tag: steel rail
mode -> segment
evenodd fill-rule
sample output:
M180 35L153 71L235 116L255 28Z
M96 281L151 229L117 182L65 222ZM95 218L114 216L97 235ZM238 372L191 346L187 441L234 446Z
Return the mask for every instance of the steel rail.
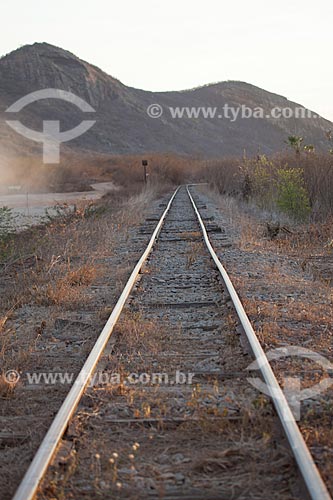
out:
M203 234L204 240L210 254L220 273L226 288L230 296L240 322L243 328L249 342L254 355L267 386L285 433L310 496L312 500L331 500L331 497L302 435L283 392L277 380L266 356L253 329L253 328L227 272L221 263L216 253L211 244L204 224L198 209L191 194L188 186L186 186L187 192L195 212Z
M67 396L54 419L38 450L12 500L32 500L44 475L60 441L66 429L67 425L77 406L88 384L106 345L112 333L114 327L122 311L126 301L136 281L138 275L144 263L149 255L158 236L166 216L179 189L178 187L170 198L169 202L158 223L144 252L132 272L109 318L97 340Z

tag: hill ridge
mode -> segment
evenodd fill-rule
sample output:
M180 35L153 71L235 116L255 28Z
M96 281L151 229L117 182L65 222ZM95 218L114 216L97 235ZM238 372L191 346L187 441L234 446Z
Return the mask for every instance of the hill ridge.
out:
M267 112L274 107L304 107L278 94L266 90L247 82L228 80L179 91L149 91L127 86L101 69L81 59L71 52L46 42L37 42L19 48L0 59L0 114L4 115L5 110L15 101L30 92L44 88L57 88L69 91L84 99L96 109L96 125L84 135L67 144L68 147L81 148L112 154L155 152L167 152L214 157L241 155L245 148L249 154L254 154L259 150L267 154L281 151L285 146L284 142L288 135L301 135L306 143L313 144L320 150L326 150L325 131L333 127L332 123L320 117L305 119L238 119L234 123L227 119L208 119L204 117L175 119L170 115L169 107L194 108L207 107L220 109L225 105L237 107L244 105L252 108L261 107ZM19 114L29 128L41 129L43 119L60 119L63 130L69 129L82 121L82 112L57 100L33 104ZM0 123L0 145L2 152L12 148L23 153L28 149L40 149L39 144L27 144L26 140L12 134L5 123ZM147 109L153 103L159 104L164 112L160 118L155 119L148 116Z

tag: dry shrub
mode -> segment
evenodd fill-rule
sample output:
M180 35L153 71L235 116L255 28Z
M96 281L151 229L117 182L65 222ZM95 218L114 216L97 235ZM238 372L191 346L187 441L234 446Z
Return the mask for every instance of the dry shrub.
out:
M3 177L6 184L23 184L22 192L34 191L32 192L44 191L57 192L86 191L91 190L91 184L97 182L112 181L117 185L133 190L140 190L144 183L144 174L142 164L143 158L148 161L147 173L149 182L171 185L194 181L201 177L201 171L205 164L202 159L174 154L162 154L152 153L137 155L112 155L88 152L64 151L58 165L45 167L42 162L42 158L34 156L19 157L9 160L4 168Z
M17 382L12 382L7 379L5 375L6 374L0 374L0 398L8 398L12 396L17 386Z
M242 160L235 158L226 158L224 159L208 161L205 173L207 181L209 182L211 186L217 189L219 193L227 195L238 196L242 193L242 184L246 182L246 176L242 169Z
M65 306L69 309L76 306L81 301L82 297L81 290L71 288L72 287L60 280L59 283L51 284L37 289L34 296L35 302L39 305L47 306L52 305Z
M66 274L46 285L38 286L37 284L33 289L33 297L37 304L44 305L62 305L68 307L76 306L80 302L82 303L84 294L82 288L82 287L90 285L95 279L98 273L97 269L94 264L85 264L75 269L69 269Z
M116 327L116 332L119 337L120 346L126 347L128 357L129 353L136 355L138 351L143 352L151 352L155 353L158 352L159 341L161 333L161 325L156 321L151 319L145 318L141 311L133 312L127 310L121 317Z
M3 333L4 329L5 326L10 316L10 313L12 312L9 312L4 315L0 317L0 334Z
M97 275L97 271L96 267L93 263L91 264L85 264L76 269L69 271L67 275L63 279L64 283L72 287L85 285L86 286L90 285L95 279Z
M112 180L118 185L125 186L142 186L144 182L144 171L142 165L143 158L148 161L147 171L149 183L154 184L166 185L166 186L182 184L186 182L192 182L201 178L205 162L201 159L173 154L154 154L130 155L108 157L98 160L104 177L111 176Z

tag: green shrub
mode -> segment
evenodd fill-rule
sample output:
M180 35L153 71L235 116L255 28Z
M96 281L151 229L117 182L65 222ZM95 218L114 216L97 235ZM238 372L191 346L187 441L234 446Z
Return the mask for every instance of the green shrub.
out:
M14 217L11 209L7 207L0 207L0 239L4 239L10 235L13 231L13 225Z
M263 154L259 160L256 164L253 171L252 178L253 195L256 203L260 208L265 209L269 209L273 207L275 196L276 186L274 180L274 169L272 164Z
M278 179L277 180L277 205L280 210L290 216L299 221L305 220L311 211L310 206L309 196L304 184L303 170L298 168L284 168L282 169L278 169L277 174Z
M13 224L15 217L12 212L12 210L7 207L0 207L0 262L8 257L11 250L12 244L12 237L15 232L15 229Z

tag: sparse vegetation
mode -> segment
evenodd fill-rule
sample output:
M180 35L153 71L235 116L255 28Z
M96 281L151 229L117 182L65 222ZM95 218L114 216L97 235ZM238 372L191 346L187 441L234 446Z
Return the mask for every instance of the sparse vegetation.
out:
M333 161L331 155L313 152L309 154L299 154L297 162L294 156L286 155L279 155L268 158L263 154L252 159L246 158L214 161L208 162L205 175L208 181L222 194L233 196L240 200L248 201L265 210L286 213L297 221L304 221L308 215L310 221L324 221L333 215Z
M297 158L300 154L303 141L303 137L295 136L289 136L287 141L285 142L294 150Z
M13 231L13 224L14 216L12 212L12 210L7 207L0 207L0 239L6 239Z
M126 246L129 230L141 222L144 212L161 188L148 186L143 192L133 189L124 189L90 207L77 207L77 211L60 211L57 219L50 218L48 224L9 236L3 246L4 251L0 260L0 277L1 285L0 308L0 341L1 371L13 367L23 369L32 353L36 350L36 343L44 327L39 326L29 335L25 332L25 349L21 349L20 335L14 335L9 319L23 308L47 310L48 314L40 318L41 326L60 310L65 314L87 306L93 298L89 291L89 286L98 282L105 269L104 260L115 258L115 253L120 243ZM117 280L121 289L123 280L132 269L131 265L124 259L121 268L115 267L113 272L115 281L114 292L118 293ZM6 215L11 212L3 211Z
M192 179L196 179L205 162L199 158L169 154L123 155L90 154L83 156L72 152L62 155L60 164L55 166L45 166L42 162L41 158L33 156L21 157L15 157L15 160L7 160L6 164L2 166L1 174L3 183L7 185L21 183L21 192L25 193L32 190L36 192L58 192L87 191L91 190L90 185L95 182L113 181L117 186L124 186L131 189L142 187L144 178L143 176L142 159L146 159L148 163L147 170L149 183L179 184Z
M304 185L303 173L302 169L290 169L286 168L284 169L278 169L277 174L278 178L277 193L277 198L276 202L279 209L283 212L297 220L302 221L306 219L310 212L310 205L309 196Z

